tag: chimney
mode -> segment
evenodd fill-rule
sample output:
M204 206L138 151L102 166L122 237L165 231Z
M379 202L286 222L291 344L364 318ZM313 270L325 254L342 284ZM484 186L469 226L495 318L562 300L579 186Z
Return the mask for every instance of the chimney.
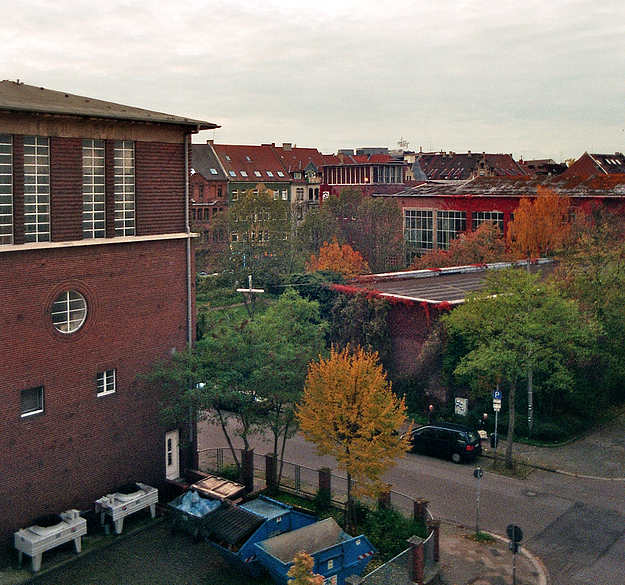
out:
M292 149L292 143L283 143L283 149L286 151L291 151Z

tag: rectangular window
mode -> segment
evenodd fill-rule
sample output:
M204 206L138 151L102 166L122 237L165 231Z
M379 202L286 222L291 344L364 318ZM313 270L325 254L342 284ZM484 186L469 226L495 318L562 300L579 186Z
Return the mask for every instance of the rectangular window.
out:
M407 243L412 245L419 250L431 250L433 247L433 210L411 209L405 209L405 222L404 229L405 239Z
M96 383L96 395L99 397L115 393L116 391L116 370L112 369L98 373Z
M21 391L21 417L25 417L44 412L44 387L42 386L36 387Z
M288 190L284 189L282 191L282 200L288 200Z
M115 213L115 236L133 236L136 234L135 225L135 150L133 141L116 141L114 145Z
M24 218L25 242L49 242L51 238L50 229L50 155L49 138L36 136L24 136Z
M498 227L501 233L503 234L504 224L504 215L502 212L492 211L487 212L473 212L473 230L476 230L482 223L490 221L495 223Z
M12 137L9 135L0 135L0 244L13 244L13 168Z
M237 201L239 197L239 193L237 189L234 189L232 192L232 201Z
M83 143L82 151L83 163L83 239L105 238L105 158L104 141L85 139Z
M461 233L466 231L466 212L458 211L451 211L439 210L437 213L437 248L447 250L451 242Z

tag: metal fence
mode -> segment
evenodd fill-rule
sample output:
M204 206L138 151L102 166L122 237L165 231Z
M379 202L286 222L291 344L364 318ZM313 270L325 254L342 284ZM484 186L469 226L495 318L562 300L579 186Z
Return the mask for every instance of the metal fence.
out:
M309 498L315 497L319 488L319 470L285 461L280 472L280 466L278 462L278 472L280 476L280 487L297 495ZM227 448L213 448L198 451L199 467L202 472L221 474L230 468L234 471L236 464L231 450ZM405 494L391 490L389 495L391 507L409 517L414 514L415 506L415 499ZM347 501L347 477L331 473L331 496L334 503L342 505ZM256 456L254 460L254 475L256 488L265 486L265 456ZM376 504L375 500L365 496L359 497L360 500L367 504ZM237 448L236 452L239 463L242 461L241 450ZM357 491L357 484L352 481L352 489Z
M407 549L383 565L377 568L373 571L362 578L362 585L413 585L412 576L410 568L410 560L411 550Z

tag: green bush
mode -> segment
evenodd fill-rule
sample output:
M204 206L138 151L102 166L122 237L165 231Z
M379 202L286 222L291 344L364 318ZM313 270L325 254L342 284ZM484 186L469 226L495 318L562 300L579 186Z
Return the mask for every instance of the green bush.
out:
M319 512L322 512L327 510L331 507L332 503L331 498L331 491L327 489L319 489L316 494L314 500L315 509Z
M232 481L239 481L240 477L239 478L239 474L236 464L229 464L221 469L219 475L225 479Z

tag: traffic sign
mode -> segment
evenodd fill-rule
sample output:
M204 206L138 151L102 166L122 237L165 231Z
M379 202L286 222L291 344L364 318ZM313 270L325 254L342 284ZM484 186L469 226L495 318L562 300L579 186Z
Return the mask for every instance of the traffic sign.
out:
M493 411L497 412L501 411L501 402L497 402L493 401Z
M497 400L501 402L502 398L502 392L499 390L495 390L493 393L493 399L494 401Z
M523 535L521 528L519 526L512 524L507 526L506 532L508 536L513 543L518 543L522 541Z
M478 467L479 468L475 468L473 472L474 477L477 479L481 478L483 476L483 472L482 468Z

